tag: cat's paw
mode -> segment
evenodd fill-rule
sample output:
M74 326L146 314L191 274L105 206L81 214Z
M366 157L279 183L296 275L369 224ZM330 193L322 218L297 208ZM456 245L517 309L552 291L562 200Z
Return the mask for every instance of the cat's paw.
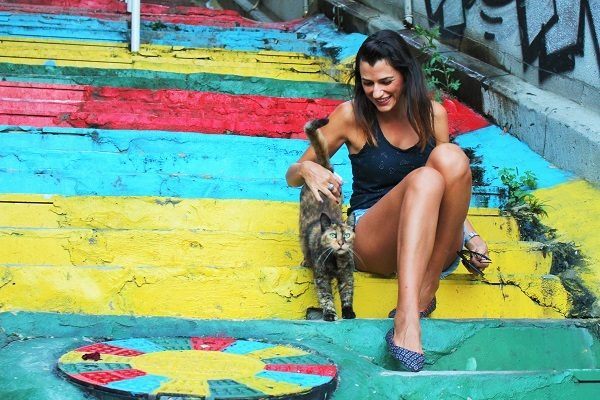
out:
M335 312L325 311L323 315L323 319L326 321L335 321L336 319L336 314Z
M356 317L356 315L351 305L348 307L343 307L342 310L342 318L345 319L355 319Z

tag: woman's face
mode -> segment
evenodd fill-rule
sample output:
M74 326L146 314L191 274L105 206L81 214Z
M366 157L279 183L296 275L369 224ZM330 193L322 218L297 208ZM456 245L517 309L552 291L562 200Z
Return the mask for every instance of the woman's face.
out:
M391 66L385 59L377 61L373 66L362 60L359 65L362 87L367 97L377 108L379 112L387 112L391 110L399 104L404 85L404 78L402 74Z

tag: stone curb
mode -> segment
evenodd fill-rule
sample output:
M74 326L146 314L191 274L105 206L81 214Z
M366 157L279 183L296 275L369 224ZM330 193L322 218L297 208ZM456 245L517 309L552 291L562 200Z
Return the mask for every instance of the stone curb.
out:
M556 166L569 171L595 184L600 184L600 114L565 98L539 88L517 77L443 44L439 46L441 54L452 58L451 62L462 85L457 95L460 99L527 144L537 153ZM413 33L405 28L400 20L384 15L378 11L352 0L319 0L320 11L326 14L347 31L357 31L367 34L383 29L399 30L415 52L421 53L419 41Z

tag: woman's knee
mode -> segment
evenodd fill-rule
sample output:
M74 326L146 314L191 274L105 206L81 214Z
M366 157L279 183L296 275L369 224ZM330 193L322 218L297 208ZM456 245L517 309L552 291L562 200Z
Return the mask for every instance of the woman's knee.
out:
M428 159L427 166L435 169L443 176L446 181L450 179L471 179L470 161L461 148L454 144L448 143L444 143L435 147Z
M436 169L428 166L424 166L413 171L406 177L406 189L408 192L413 191L420 194L428 196L438 193L439 195L443 194L445 187L445 181L443 175Z

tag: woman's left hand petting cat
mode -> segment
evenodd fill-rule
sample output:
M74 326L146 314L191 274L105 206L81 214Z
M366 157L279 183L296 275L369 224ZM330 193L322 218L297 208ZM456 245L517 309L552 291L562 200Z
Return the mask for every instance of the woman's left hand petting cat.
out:
M324 201L319 193L322 193L336 203L340 202L342 181L341 177L320 165L312 161L303 161L300 166L300 174L304 180L304 184L308 187L319 202Z

